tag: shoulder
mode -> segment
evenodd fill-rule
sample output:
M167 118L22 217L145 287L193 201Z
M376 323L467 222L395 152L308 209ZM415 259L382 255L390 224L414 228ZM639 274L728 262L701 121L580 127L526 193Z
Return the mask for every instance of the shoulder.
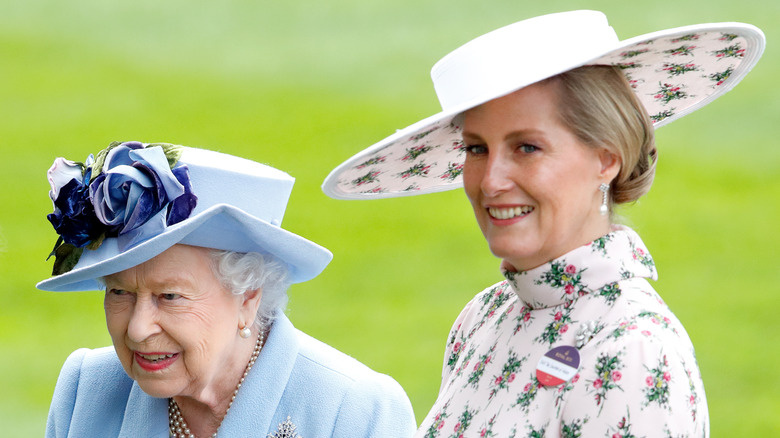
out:
M486 288L469 301L461 312L453 325L453 330L457 330L466 327L482 324L485 319L495 316L496 311L502 306L513 300L515 296L512 292L507 281L503 280Z
M470 300L462 310L454 322L451 329L447 344L448 349L454 345L463 342L477 330L482 327L491 319L503 319L502 314L513 309L517 300L516 296L512 291L507 281L503 280L483 290Z
M618 296L602 318L594 321L597 325L594 336L580 349L580 364L578 373L570 383L562 387L561 401L566 405L561 411L564 424L581 426L582 436L610 436L630 431L637 436L653 436L661 431L670 436L706 436L709 430L706 398L692 343L680 322L644 279L631 279L618 282ZM603 308L602 297L592 297L587 299Z
M95 349L80 349L71 354L63 366L61 374L71 379L75 377L82 395L91 394L95 391L105 392L105 383L109 381L125 384L128 391L132 381L126 374L112 346Z
M309 401L316 404L321 411L320 422L329 410L334 414L333 436L360 436L383 437L410 436L414 431L416 424L411 404L404 390L393 378L373 370L357 360L302 332L297 332L300 347L294 373L290 380L304 384Z
M78 369L88 377L95 373L105 373L124 372L113 347L110 346L94 349L81 348L70 354L63 366L62 372L68 372L72 370Z
M642 351L646 353L652 351L658 354L674 354L695 363L693 345L683 325L645 279L634 278L617 283L620 294L604 323L593 340L593 344L608 349L621 349L631 352Z
M613 313L622 317L613 319L606 328L611 332L613 341L617 341L622 339L631 344L656 343L685 347L686 350L692 350L692 343L681 322L652 287L647 280L640 278L633 278L618 283L622 295Z
M386 390L390 395L401 393L405 399L405 394L398 383L390 377L375 371L352 357L298 330L297 333L300 347L298 357L297 366L319 379L352 388L357 383L367 383L375 386L379 391Z
M92 386L101 387L107 379L125 379L130 380L126 375L112 346L92 350L84 348L73 351L66 360L61 370L57 385L57 390L90 390Z
M299 356L305 360L311 362L312 366L329 370L334 373L348 375L355 372L365 373L371 371L369 368L350 356L316 339L301 331L296 329L296 334L300 345Z
M577 381L570 387L566 387L568 404L567 420L584 422L583 435L593 436L622 430L630 424L633 433L649 436L661 429L669 431L669 435L688 434L700 436L708 432L708 419L706 398L692 343L680 322L645 280L635 280L619 282L621 295L610 312L614 317L601 322L596 334L580 351L581 361Z
M125 373L112 346L96 349L80 349L73 352L66 360L62 368L54 391L47 424L47 436L64 436L75 427L82 429L90 422L90 416L98 412L106 413L115 407L123 410L133 382Z
M670 436L708 436L709 422L704 387L691 345L686 339L665 335L654 322L640 320L614 329L600 342L590 348L583 348L578 380L567 397L566 423L579 420L588 424L583 426L583 436L595 436L629 429L638 436L651 436L663 429Z
M448 379L450 374L454 369L464 351L468 357L480 342L494 342L495 331L489 329L501 324L519 303L517 298L505 279L485 289L472 298L461 311L451 327L445 346L442 371L442 386Z

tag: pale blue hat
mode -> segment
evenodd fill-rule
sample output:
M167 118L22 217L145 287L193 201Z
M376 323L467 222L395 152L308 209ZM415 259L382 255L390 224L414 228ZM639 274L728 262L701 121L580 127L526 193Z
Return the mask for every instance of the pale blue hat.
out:
M72 268L37 284L37 289L53 291L75 291L100 289L96 279L134 267L154 257L177 243L222 250L271 254L288 265L292 283L307 281L319 275L333 257L329 250L280 227L295 178L275 168L242 158L207 150L163 144L148 145L136 142L114 143L94 161L90 157L84 165L59 158L48 172L56 211L48 216L62 238L75 244L62 246L68 255L80 245L83 251ZM87 220L90 233L75 234L73 222L67 223L69 217L77 219L76 229ZM107 231L106 237L101 241L93 235Z

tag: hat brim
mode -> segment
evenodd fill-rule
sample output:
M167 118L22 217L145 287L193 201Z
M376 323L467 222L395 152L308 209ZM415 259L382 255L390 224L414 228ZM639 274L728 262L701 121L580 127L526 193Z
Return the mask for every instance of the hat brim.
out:
M94 290L101 289L96 279L128 269L146 262L176 244L182 244L240 252L256 252L272 254L290 267L290 282L295 283L307 281L320 274L332 258L332 252L298 235L254 217L235 207L225 204L218 204L184 221L169 227L162 233L127 250L120 252L115 238L109 238L95 251L85 250L75 269L61 275L52 277L37 284L38 289L57 292Z
M451 190L462 187L462 172L465 153L461 140L461 127L452 121L463 112L489 101L569 70L586 65L613 65L621 67L657 128L670 123L710 103L730 90L752 69L764 51L765 39L760 29L746 23L711 23L675 28L646 34L623 41L601 54L546 73L538 77L526 77L523 81L447 109L399 131L355 155L334 169L325 179L321 189L329 196L336 199L355 200L407 196ZM690 84L680 86L668 69L675 66L670 57L680 55L669 52L685 46L688 39L704 42L704 38L721 42L719 50L712 44L710 48L701 51L710 55L706 68L697 66L688 71L683 71L691 80ZM732 54L726 51L735 46L739 47ZM680 61L689 61L683 52ZM718 57L717 51L727 54ZM676 88L676 97L672 91Z

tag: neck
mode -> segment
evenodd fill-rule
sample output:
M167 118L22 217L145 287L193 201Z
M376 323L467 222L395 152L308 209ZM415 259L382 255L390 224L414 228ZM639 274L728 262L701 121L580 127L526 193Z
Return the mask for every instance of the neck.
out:
M207 437L212 436L216 433L226 414L227 403L222 411L188 397L174 397L182 416L184 417L188 427L193 435L197 437Z
M529 271L552 261L563 256L569 252L579 247L587 244L613 231L613 226L610 222L605 220L597 225L582 233L579 239L572 239L570 245L560 247L557 251L547 254L543 254L537 253L530 257L521 259L516 259L503 258L501 265L501 269L505 271L518 272Z
M253 336L239 341L240 350L236 355L236 360L231 361L230 367L223 375L222 382L211 389L205 389L200 393L194 396L174 396L173 399L176 403L192 434L198 437L214 435L224 419L231 405L235 394L243 380L244 374L248 369L248 365L254 353L259 334L253 331Z

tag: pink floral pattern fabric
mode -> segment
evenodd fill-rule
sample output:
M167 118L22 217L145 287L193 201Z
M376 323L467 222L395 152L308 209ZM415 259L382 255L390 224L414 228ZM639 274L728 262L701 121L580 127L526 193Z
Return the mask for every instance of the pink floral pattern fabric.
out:
M733 86L755 61L760 53L759 44L744 35L725 30L721 31L684 32L643 40L606 54L600 58L592 61L589 65L615 65L622 70L638 98L643 103L655 126L661 126L704 105ZM412 195L454 189L461 186L464 155L458 114L441 114L417 123L392 136L354 156L338 167L325 181L323 189L328 196L362 199Z
M531 271L504 273L506 279L477 295L464 309L455 322L446 346L439 397L414 437L423 438L500 437L613 437L709 437L709 421L705 393L691 342L682 325L646 280L658 278L652 258L637 234L627 227L616 227L611 233ZM557 346L579 346L580 364L574 377L557 386L544 386L535 376L540 357Z

